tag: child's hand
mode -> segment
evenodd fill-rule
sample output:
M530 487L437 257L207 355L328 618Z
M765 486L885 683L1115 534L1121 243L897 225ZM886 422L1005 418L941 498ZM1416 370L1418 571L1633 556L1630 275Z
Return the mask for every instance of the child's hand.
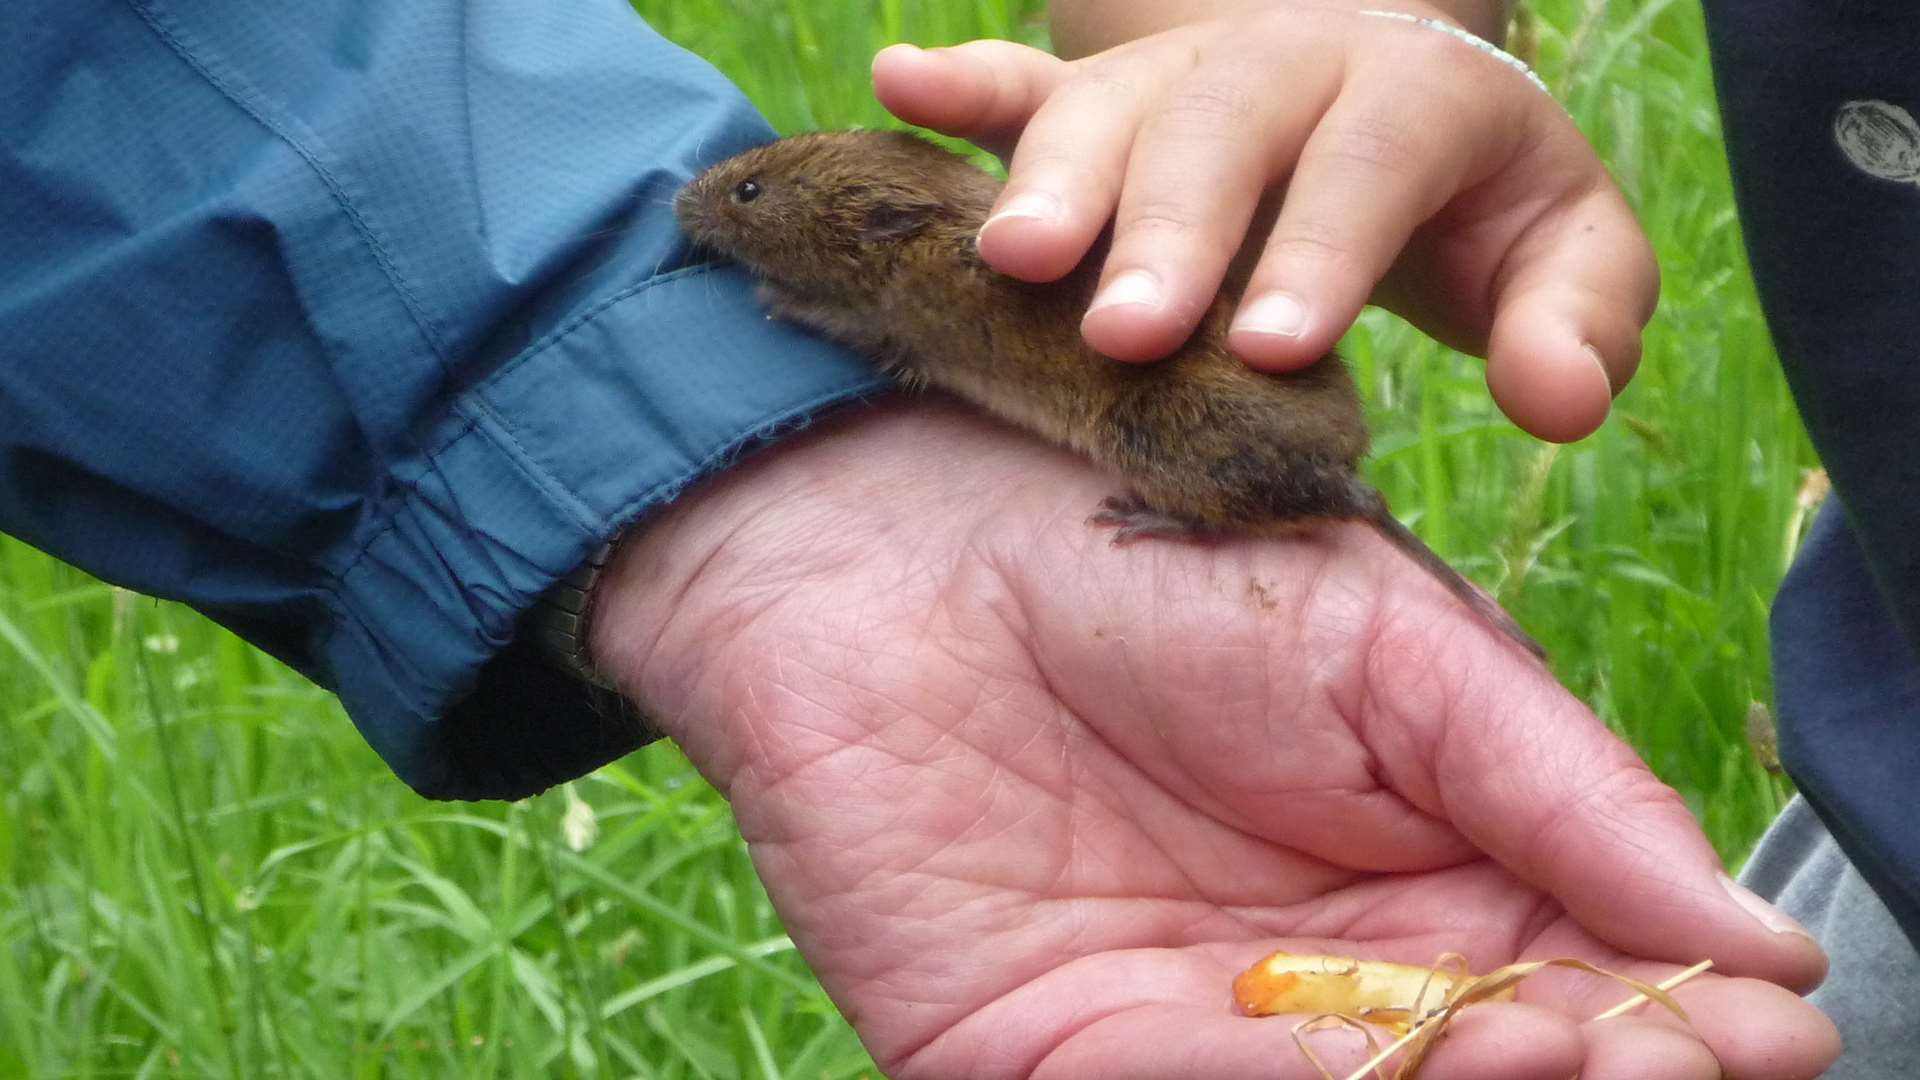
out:
M1082 332L1095 349L1124 360L1165 355L1187 337L1225 278L1264 191L1285 184L1285 201L1245 288L1230 344L1250 365L1275 371L1304 365L1329 350L1371 297L1455 348L1488 355L1492 395L1517 424L1543 438L1566 441L1591 433L1637 365L1641 331L1657 302L1658 266L1630 211L1586 141L1558 104L1511 67L1434 28L1327 7L1280 6L1168 30L1072 63L1007 41L983 41L931 51L896 45L875 58L875 93L901 119L1011 153L1009 184L979 240L982 256L1000 271L1028 280L1052 280L1074 268L1110 220L1114 243Z

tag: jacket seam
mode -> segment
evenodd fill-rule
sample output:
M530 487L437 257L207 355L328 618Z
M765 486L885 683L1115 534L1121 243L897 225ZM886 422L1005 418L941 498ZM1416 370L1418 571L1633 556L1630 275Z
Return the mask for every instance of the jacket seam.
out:
M221 74L187 45L171 19L161 11L157 0L126 0L135 13L164 44L216 92L295 152L320 180L333 202L348 220L387 281L401 301L443 375L447 372L445 350L426 310L371 225L325 160L254 99L264 98L237 73ZM321 143L316 134L306 133L315 144Z
M664 274L652 275L620 289L585 308L538 340L526 346L462 396L456 407L463 411L469 407L475 407L480 395L540 354L559 344L616 305L659 286L687 278L709 274L716 268L714 263L699 263Z
M702 263L638 280L593 303L537 341L521 350L454 403L454 411L476 425L486 422L482 434L505 451L505 455L530 482L547 493L583 532L595 532L599 517L572 486L554 474L523 442L515 424L484 397L488 390L539 355L554 348L616 306L660 285L712 272L713 263ZM424 451L431 459L468 432L464 429L447 442Z

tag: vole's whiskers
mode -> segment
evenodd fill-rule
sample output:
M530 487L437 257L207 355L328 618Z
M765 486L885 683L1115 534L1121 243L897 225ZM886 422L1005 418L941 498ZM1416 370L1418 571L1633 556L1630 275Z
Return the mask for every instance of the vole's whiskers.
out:
M626 220L600 228L588 230L570 235L568 239L574 241L584 241L619 235L640 227L646 218L629 216ZM632 198L630 212L643 208L650 210L663 209L671 213L674 206L674 194Z

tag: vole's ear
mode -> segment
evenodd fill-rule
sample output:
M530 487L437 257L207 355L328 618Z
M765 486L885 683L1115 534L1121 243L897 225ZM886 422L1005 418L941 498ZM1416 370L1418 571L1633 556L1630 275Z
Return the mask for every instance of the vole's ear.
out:
M914 202L877 206L867 211L861 223L860 234L863 243L883 243L906 239L928 225L939 211L938 205L930 202Z

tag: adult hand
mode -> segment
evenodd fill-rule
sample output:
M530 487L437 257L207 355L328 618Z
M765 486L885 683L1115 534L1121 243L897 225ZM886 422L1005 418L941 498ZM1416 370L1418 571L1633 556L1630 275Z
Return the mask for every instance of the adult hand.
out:
M1229 259L1248 239L1251 264L1230 344L1250 365L1271 370L1298 368L1328 352L1371 298L1453 347L1488 357L1488 383L1498 404L1518 425L1543 438L1569 442L1596 429L1639 363L1641 333L1658 299L1658 266L1624 199L1561 106L1505 63L1433 28L1358 13L1381 5L1436 19L1447 12L1419 0L1304 0L1244 5L1235 13L1162 31L1073 62L1012 43L986 40L934 51L899 45L876 57L873 82L879 99L900 118L1009 154L1009 183L979 240L982 257L1001 272L1036 282L1058 278L1078 263L1110 220L1114 229L1101 287L1082 327L1088 343L1110 356L1136 361L1162 356L1186 339L1229 273ZM1284 187L1285 199L1271 228L1255 216L1262 194Z
M1459 951L1481 972L1517 959L1575 956L1653 981L1706 956L1718 967L1679 990L1692 1030L1656 1013L1588 1023L1629 993L1614 982L1552 971L1522 985L1518 1001L1465 1011L1431 1060L1426 1077L1683 1078L1812 1076L1838 1053L1833 1027L1787 988L1817 983L1825 960L1810 937L1768 928L1724 886L1714 854L1677 796L1527 656L1365 528L1335 525L1298 539L1110 544L1085 518L1113 485L1084 463L953 406L874 406L819 425L679 500L625 544L610 570L592 644L603 667L652 712L732 805L769 894L801 951L885 1070L900 1077L1316 1077L1291 1041L1292 1020L1237 1017L1228 999L1232 975L1277 947L1425 964ZM1357 1034L1330 1030L1310 1037L1337 1074L1365 1059Z

